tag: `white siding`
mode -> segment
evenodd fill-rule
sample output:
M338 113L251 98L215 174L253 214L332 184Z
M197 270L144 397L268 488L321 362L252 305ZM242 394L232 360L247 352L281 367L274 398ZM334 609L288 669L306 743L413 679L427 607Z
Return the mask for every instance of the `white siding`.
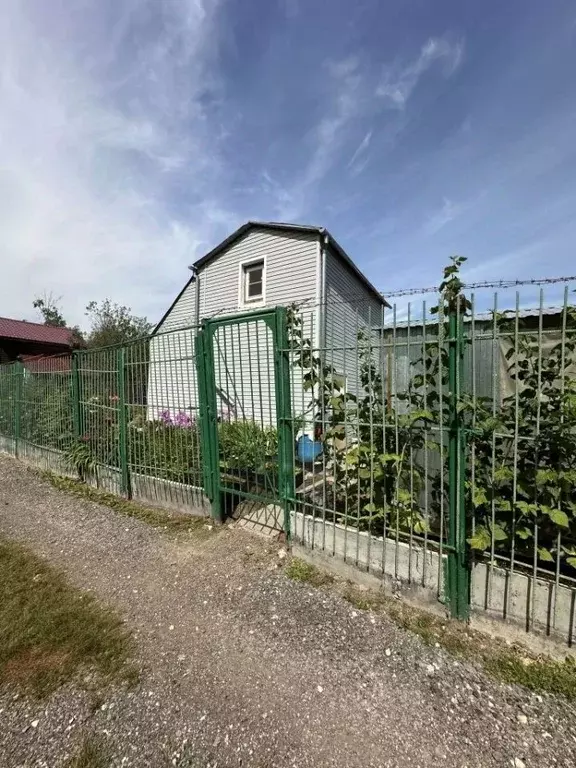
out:
M200 270L201 316L206 317L244 311L238 304L239 289L240 263L246 260L266 257L266 306L287 305L294 302L314 301L316 288L316 259L318 238L312 234L291 234L257 230L252 230Z
M169 412L171 418L185 415L194 420L198 417L198 384L194 354L195 346L194 342L195 332L194 328L158 334L152 338L150 344L150 361L148 377L148 419L159 420L164 412Z
M196 282L194 278L186 286L184 290L160 326L159 331L163 332L194 325L196 321L196 314L195 310L196 298Z
M358 371L357 340L359 331L370 332L376 349L381 338L377 330L382 327L382 305L356 274L335 254L329 250L326 254L325 277L325 304L324 343L327 364L335 367L337 372L346 376L349 391L356 392L358 385Z
M248 311L239 305L240 264L245 260L266 257L266 282L265 289L266 307L313 304L315 300L318 244L318 236L312 233L285 233L253 229L199 270L200 294L200 319ZM239 417L273 424L275 419L274 374L271 334L260 321L240 327L218 329L215 341L216 382L221 392L219 408ZM176 331L168 334L161 333L152 340L148 404L149 418L157 418L162 411L195 413L198 405L198 392L193 359L193 330L177 330L195 323L196 282L192 279L162 324L160 331ZM292 376L292 398L295 403L303 402L301 376ZM177 361L182 352L186 360L181 364ZM183 377L189 377L189 383L182 382Z

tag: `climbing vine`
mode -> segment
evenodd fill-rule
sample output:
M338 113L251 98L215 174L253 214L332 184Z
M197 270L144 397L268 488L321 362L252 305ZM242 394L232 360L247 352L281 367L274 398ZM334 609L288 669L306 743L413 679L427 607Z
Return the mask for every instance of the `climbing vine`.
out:
M448 488L448 453L445 440L454 417L454 392L450 392L449 359L449 317L456 318L465 351L472 345L471 333L467 333L471 304L464 292L460 272L465 259L454 256L444 270L438 306L432 308L434 332L423 338L420 358L410 362L410 373L405 390L388 397L390 372L379 355L379 342L368 329L358 333L358 386L352 388L303 333L302 318L296 306L289 309L289 332L294 364L301 369L304 391L309 393L311 419L322 424L323 464L330 479L336 520L382 535L388 530L443 533L432 524L441 519ZM561 561L576 569L576 383L571 372L576 364L576 309L567 306L562 318L562 338L543 351L542 334L531 332L522 320L504 312L494 318L494 345L504 338L513 339L500 373L513 383L514 392L501 398L497 390L489 397L473 397L465 381L459 381L455 411L467 443L465 478L468 543L473 552L489 550L544 564ZM432 453L442 456L434 462L428 462Z

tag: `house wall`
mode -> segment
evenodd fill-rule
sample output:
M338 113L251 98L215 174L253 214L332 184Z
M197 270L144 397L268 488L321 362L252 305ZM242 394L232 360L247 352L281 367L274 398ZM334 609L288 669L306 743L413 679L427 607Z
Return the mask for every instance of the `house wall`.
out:
M326 363L333 366L337 372L346 375L348 391L356 393L359 385L358 357L357 352L358 334L361 330L371 335L375 355L379 357L380 328L383 324L383 306L366 287L364 283L347 266L336 254L329 250L326 254L325 279L325 319L323 325L323 341L322 345L325 349Z
M240 264L246 260L264 257L266 261L265 307L308 304L311 309L303 313L305 334L309 335L313 329L316 309L318 236L307 233L287 233L252 230L199 270L200 319L248 311L239 305ZM214 338L216 383L220 390L219 408L234 417L271 423L275 421L275 404L271 334L262 322L252 322L238 326L220 328ZM148 407L149 418L157 418L164 411L185 412L194 418L198 407L198 389L194 358L194 339L196 328L185 328L194 324L196 316L196 283L192 279L162 323L158 334L151 340ZM302 379L296 374L292 378L293 402L302 401Z

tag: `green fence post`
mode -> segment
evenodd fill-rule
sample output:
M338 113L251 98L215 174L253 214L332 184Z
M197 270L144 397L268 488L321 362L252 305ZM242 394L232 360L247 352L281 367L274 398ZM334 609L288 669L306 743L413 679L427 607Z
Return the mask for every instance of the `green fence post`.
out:
M205 489L211 502L211 516L216 521L221 522L223 517L219 457L218 436L217 403L214 364L213 341L214 327L206 320L200 335L200 344L197 352L199 364L199 393L203 443L202 449Z
M204 331L200 330L196 334L194 341L196 369L197 373L199 400L198 406L200 427L201 457L202 461L203 479L204 491L211 503L214 495L212 481L210 441L210 429L208 417L206 383L206 378L204 344Z
M130 499L131 496L130 479L130 475L128 463L128 448L127 425L125 381L125 347L119 347L117 351L117 379L118 401L119 444L119 453L121 476L121 493Z
M466 538L465 481L465 435L463 419L459 411L460 389L463 371L463 330L462 317L457 307L450 307L449 312L448 342L449 424L449 445L448 449L449 471L449 519L448 542L450 547L448 555L448 598L452 617L460 619L467 619L469 615L470 591L470 577Z
M19 455L19 446L21 438L22 416L22 401L23 389L24 367L22 362L18 361L14 363L14 375L16 379L14 390L15 395L14 420L14 453L17 458Z
M278 489L284 512L284 532L289 543L291 533L290 508L295 499L294 462L291 395L290 378L290 363L287 312L285 307L278 307L275 314L275 382L276 410L278 437Z

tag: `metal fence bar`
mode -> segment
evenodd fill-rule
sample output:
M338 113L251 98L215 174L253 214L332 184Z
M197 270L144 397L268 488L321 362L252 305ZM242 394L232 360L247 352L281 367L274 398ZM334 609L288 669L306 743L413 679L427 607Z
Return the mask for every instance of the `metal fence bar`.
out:
M469 611L469 571L466 559L466 528L464 482L465 453L464 448L464 425L459 411L460 399L460 384L462 376L462 324L461 307L459 303L449 309L448 363L450 424L449 429L449 520L448 539L450 547L448 558L448 598L452 615L456 618L463 619L467 618Z
M120 489L122 494L128 497L131 496L129 467L128 460L128 442L127 425L126 402L126 351L125 347L119 347L117 351L117 364L118 428L119 450L119 458L121 474L121 482Z
M18 457L20 453L22 432L23 389L24 367L21 362L14 363L15 389L15 394L14 427L15 449L15 456Z
M295 501L295 494L293 452L292 409L290 381L290 356L286 308L277 308L275 316L275 387L276 415L278 434L278 490L284 513L283 528L288 542L291 538L290 510Z

